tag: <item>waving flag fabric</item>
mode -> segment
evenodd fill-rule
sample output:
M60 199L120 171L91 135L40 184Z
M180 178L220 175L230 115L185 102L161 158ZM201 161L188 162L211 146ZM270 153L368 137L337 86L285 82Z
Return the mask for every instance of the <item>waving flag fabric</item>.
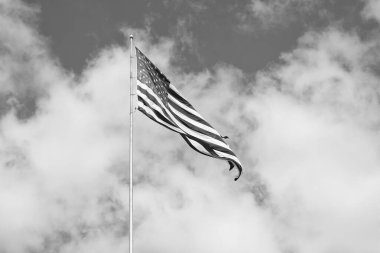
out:
M230 165L230 170L235 166L238 170L238 175L235 180L239 178L242 172L242 166L239 160L226 143L223 138L193 107L179 92L152 62L136 47L137 67L137 83L138 109L151 119L173 131L178 132L193 149L202 154L216 158L226 160Z

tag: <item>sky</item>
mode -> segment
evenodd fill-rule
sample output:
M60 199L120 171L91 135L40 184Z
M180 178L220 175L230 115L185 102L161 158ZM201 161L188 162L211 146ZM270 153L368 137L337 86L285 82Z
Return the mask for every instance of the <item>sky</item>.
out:
M129 232L128 224L129 58L129 35L133 33L135 43L160 69L205 118L223 135L229 135L228 143L243 163L243 175L235 182L236 170L228 171L228 163L197 154L176 134L153 122L139 112L135 113L134 139L134 250L140 253L202 252L237 253L379 253L380 246L380 117L380 0L243 0L239 1L127 0L0 0L0 252L9 253L127 252Z

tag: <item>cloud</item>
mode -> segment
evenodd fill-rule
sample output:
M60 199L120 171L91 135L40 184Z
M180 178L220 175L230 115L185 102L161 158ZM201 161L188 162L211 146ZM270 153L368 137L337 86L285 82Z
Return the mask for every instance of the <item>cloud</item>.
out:
M198 13L202 12L208 9L209 8L208 4L213 3L214 3L214 0L205 0L207 1L201 0L189 2L181 0L164 0L163 2L166 7L172 7L177 8L183 5L193 12Z
M164 37L155 40L145 31L126 28L124 34L134 33L139 39L139 47L170 79L216 129L230 137L232 147L242 160L245 170L241 179L235 183L227 163L196 154L175 134L154 123L137 112L135 116L135 248L137 252L261 252L265 253L294 252L379 252L379 217L380 206L377 201L380 190L378 75L376 71L378 43L375 37L363 39L355 33L333 28L307 33L299 39L297 48L282 55L279 62L258 73L253 80L234 66L221 64L199 72L185 72L175 65L174 41ZM0 232L0 252L126 252L128 245L128 172L129 54L127 45L104 48L90 63L79 77L63 70L48 50L48 43L26 19L34 19L39 10L20 1L0 1L1 21L12 32L0 31L1 53L10 63L1 62L3 96L0 101L9 106L2 111L0 123L0 219L3 228ZM30 100L34 101L35 107L26 117L20 117L18 107ZM24 55L29 61L20 60L20 54Z
M377 252L380 246L375 235L379 235L378 218L376 214L380 207L375 200L380 191L378 184L380 179L379 164L378 125L379 121L378 78L368 67L373 63L366 58L375 48L372 43L361 40L355 33L348 33L338 29L329 29L322 33L308 33L300 39L298 48L292 52L283 54L283 62L267 72L262 72L258 77L259 91L252 107L260 125L254 136L252 153L259 157L258 170L268 187L275 215L278 236L284 248L294 252L331 252L335 251L354 252Z
M248 33L264 31L269 33L278 32L282 29L286 30L290 34L295 33L299 36L311 29L323 29L333 24L342 26L348 28L360 27L362 35L368 32L372 29L368 24L365 19L376 19L376 8L378 1L374 0L350 1L343 4L339 1L331 0L274 0L262 1L264 0L251 0L246 3L244 8L236 13L236 19L239 21L238 26L241 31Z
M0 23L3 28L0 32L0 38L1 42L0 47L0 80L1 90L0 95L1 99L0 106L0 114L4 114L12 107L17 110L18 117L27 118L35 113L36 105L36 99L41 96L46 95L45 91L53 80L61 79L59 76L63 74L56 60L50 56L49 51L46 47L47 41L38 34L33 25L35 24L35 16L38 11L35 7L29 6L20 1L14 1L2 0L0 3Z
M362 16L367 19L373 19L379 22L380 18L380 1L376 0L367 0L363 1L365 4L365 6L362 11Z
M245 11L238 13L238 19L240 19L240 28L247 31L251 31L252 29L259 28L267 29L272 28L275 26L283 26L293 22L299 18L311 13L311 12L315 12L315 8L321 5L324 1L300 0L287 0L283 1L277 0L264 1L260 0L251 0L247 5Z

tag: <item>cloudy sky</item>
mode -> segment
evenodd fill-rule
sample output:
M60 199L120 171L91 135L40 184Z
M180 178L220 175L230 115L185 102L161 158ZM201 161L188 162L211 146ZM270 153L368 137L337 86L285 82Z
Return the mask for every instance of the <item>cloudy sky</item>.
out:
M380 246L380 0L199 0L195 1L173 0L0 0L0 253L79 253L128 252L128 212L129 34L134 33L136 44L166 75L181 92L221 134L229 136L228 142L243 163L243 176L235 183L236 170L229 172L225 162L200 155L187 146L179 136L156 124L137 111L135 118L135 218L134 249L140 253L214 253L379 253Z

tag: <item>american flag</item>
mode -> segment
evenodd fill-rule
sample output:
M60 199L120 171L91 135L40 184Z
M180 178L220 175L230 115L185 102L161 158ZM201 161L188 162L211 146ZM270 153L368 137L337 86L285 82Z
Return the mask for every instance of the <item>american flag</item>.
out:
M235 179L235 181L239 178L242 172L242 166L239 160L228 145L225 143L224 138L207 122L204 119L170 82L162 72L136 47L137 65L137 83L138 109L151 119L175 132L179 133L190 146L199 153L212 157L228 161L230 165L230 171L235 165L238 170L238 175Z

